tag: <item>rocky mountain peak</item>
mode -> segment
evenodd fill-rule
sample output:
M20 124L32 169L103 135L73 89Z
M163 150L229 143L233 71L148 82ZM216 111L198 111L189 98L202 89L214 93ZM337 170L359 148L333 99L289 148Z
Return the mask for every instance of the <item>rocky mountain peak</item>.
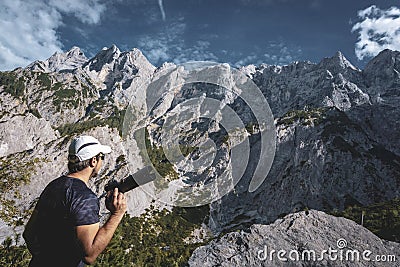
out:
M125 52L121 52L115 44L108 48L105 47L84 65L90 71L101 72L99 71L107 69L112 70L120 70L128 68L133 68L137 69L140 67L142 67L154 69L154 67L147 59L138 48L134 48L130 51Z
M381 52L367 64L363 72L364 76L367 81L368 86L371 86L383 83L387 88L396 87L400 86L400 52L386 49Z
M121 56L124 60L125 61L130 63L134 65L138 68L142 67L149 68L151 65L151 69L155 70L154 69L154 66L152 65L138 48L133 48L133 49L127 52L123 52L121 55Z
M87 59L84 54L82 50L78 47L76 46L74 46L68 51L64 53L68 56L66 57L81 57L82 59L86 59L87 61Z
M242 71L248 75L267 99L275 118L277 143L273 165L266 179L255 192L248 193L248 185L261 154L258 125L251 110L237 95L210 84L192 82L189 70L167 63L156 69L137 48L122 52L113 44L82 64L85 59L79 48L75 47L64 53L56 53L46 61L33 63L30 68L2 74L0 106L0 154L3 158L3 166L12 166L8 160L20 157L25 160L25 167L19 168L25 173L31 173L30 182L18 191L24 198L15 203L24 211L38 195L45 184L63 171L66 147L71 137L80 134L98 135L101 141L111 145L114 151L104 170L105 178L121 178L128 171L117 159L124 155L136 168L142 166L141 148L134 143L131 150L125 153L121 147L120 131L124 110L130 102L136 110L132 130L145 125L151 144L151 155L156 159L154 164L177 182L189 181L200 186L218 177L218 171L230 170L232 159L230 149L241 140L239 135L249 136L250 157L243 177L232 191L210 205L208 228L215 233L246 227L251 224L267 224L286 214L307 208L327 211L342 210L352 203L368 205L399 197L400 149L400 137L397 87L390 87L398 81L399 52L383 51L364 72L358 70L339 52L317 64L304 61L282 66L260 65L243 67ZM206 120L202 120L200 112L186 112L185 121L191 122L182 132L184 148L191 152L177 165L170 164L161 150L164 140L162 131L166 119L183 113L186 100L204 95L231 107L243 121L246 129L231 138L222 129L218 130ZM334 219L323 214L312 212L300 217L286 217L286 229L310 229L326 220L330 228L341 229L348 226L349 231L358 233L360 229L347 223L343 226L335 224ZM197 148L206 147L207 137L216 144L218 153L213 161L219 166L208 172L201 170L187 178L180 167L187 163L193 166L203 151ZM141 214L152 202L150 195L143 192L130 192L130 215ZM197 74L205 75L209 70L223 84L230 84L229 65L201 69ZM15 230L3 228L0 215L0 241ZM379 93L381 101L370 102L369 98L375 92ZM227 266L252 266L247 262L239 262ZM327 235L323 228L311 230L316 234ZM155 94L157 99L151 106L148 99ZM14 199L14 190L8 190L5 194ZM156 185L149 185L151 192L158 193ZM307 224L309 218L315 218L315 224ZM30 170L32 163L37 169L37 174ZM162 189L166 196L172 191ZM266 229L261 236L272 232ZM151 110L151 118L144 117ZM10 172L13 180L17 176ZM98 192L103 186L96 186ZM352 245L355 239L348 239ZM16 213L13 218L20 219ZM43 160L43 165L36 161ZM303 239L298 242L309 242Z
M133 81L142 83L147 80L152 75L156 68L149 62L139 49L135 48L129 51L125 51L121 52L117 46L114 44L109 47L105 47L97 53L94 57L87 59L79 47L74 46L68 52L56 52L48 59L44 61L37 61L29 65L26 70L30 71L50 73L64 71L73 72L79 76L90 78L96 85L97 89L102 90L106 94L111 93L118 103L123 102L130 97L130 93L128 89L131 85Z
M137 48L134 48L129 51L125 53L134 61L138 61L138 60L142 61L146 61L148 62L147 58L145 57L141 51Z
M93 70L98 72L102 69L104 65L113 63L120 55L121 53L119 49L113 44L112 46L108 48L104 48L85 64L85 68L87 65L91 71Z
M328 70L334 73L339 73L348 70L357 71L361 71L349 62L343 54L339 51L333 56L328 58L324 58L318 65L318 67L327 69Z
M363 252L367 249L376 254L382 254L399 256L400 244L382 240L360 225L347 219L335 217L317 210L310 210L287 215L269 225L254 224L246 231L232 232L212 241L208 244L197 248L193 253L188 263L190 267L221 266L387 266L385 265L375 265L361 257ZM322 257L317 259L329 249L333 249L345 256L348 250L359 254L359 258L344 257L339 261L334 258ZM311 256L302 260L301 256L303 251L312 251ZM282 249L286 255L283 259L273 254ZM293 257L295 251L299 254L299 258Z
M49 69L53 71L58 71L66 69L74 69L80 66L88 60L84 54L79 47L74 46L68 51L64 53L57 53L57 52L47 60L48 62Z
M44 61L37 61L27 66L27 69L45 72L56 72L64 70L71 70L83 65L88 59L86 57L79 47L73 46L69 51L65 52L55 52L51 57Z
M117 85L117 89L125 89L129 87L134 78L139 75L139 69L142 75L147 78L153 72L155 68L142 53L139 49L135 48L130 51L121 52L116 45L112 45L111 47L102 49L98 54L87 62L83 67L92 79L102 82L105 86L104 89L113 90Z
M397 71L400 71L400 52L398 51L393 51L389 49L386 49L382 51L367 64L364 70L368 72L372 71L376 71L381 70L383 66L384 68L385 69L393 69Z

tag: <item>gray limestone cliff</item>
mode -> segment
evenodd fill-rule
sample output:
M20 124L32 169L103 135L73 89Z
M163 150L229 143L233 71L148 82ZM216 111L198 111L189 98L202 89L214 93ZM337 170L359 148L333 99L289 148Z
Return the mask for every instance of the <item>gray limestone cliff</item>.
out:
M208 244L196 249L189 260L189 267L227 266L331 266L400 266L399 260L400 254L400 244L382 240L361 226L347 219L328 215L320 211L312 210L290 214L268 225L255 224L245 231L232 232L212 241Z
M263 65L248 72L267 98L276 119L277 139L277 147L273 165L265 181L255 192L249 193L247 189L248 180L254 168L251 164L257 156L250 160L250 165L235 191L230 193L211 205L212 209L210 223L217 232L245 224L250 225L254 223L270 223L280 215L290 213L306 207L326 211L343 208L349 205L367 205L399 197L400 193L400 148L398 99L399 89L396 82L398 78L398 52L384 51L370 62L385 62L389 63L369 63L373 65L386 65L374 69L370 66L364 70L355 69L340 53L317 64L306 62L294 63L284 67ZM375 91L383 92L380 101L375 101L373 95ZM373 84L365 77L374 77L385 76L384 80L375 79ZM253 146L257 155L257 138Z
M196 66L188 64L183 66L166 63L159 67L153 66L138 49L122 52L115 45L104 49L88 60L76 46L66 53L57 53L44 62L35 62L27 67L0 73L0 171L3 176L0 216L0 240L21 231L21 227L44 186L50 181L66 171L66 152L70 139L80 134L91 134L112 147L113 151L99 177L90 185L97 194L102 193L104 183L111 178L120 179L129 173L143 167L148 159L156 166L166 178L128 193L129 215L139 215L154 201L163 206L179 194L181 188L191 186L212 199L208 226L214 234L248 228L255 224L270 224L283 215L306 209L314 209L328 212L342 210L350 205L364 206L400 197L400 115L398 104L400 99L399 52L384 50L362 70L355 67L339 52L317 64L309 62L297 62L284 66L244 66L239 71L254 83L268 102L273 116L273 133L276 145L271 169L263 183L253 192L249 192L249 186L263 147L260 141L263 125L259 125L253 109L241 97L246 95L246 89L234 86L246 84L246 79L235 77L233 68L226 64ZM218 177L222 174L232 177L232 150L245 142L249 144L250 150L248 164L240 181L228 180L228 184L218 184ZM227 107L243 122L240 128L224 129L222 112L215 110L210 119L203 109L207 99L215 99L222 107ZM145 145L128 138L125 128L144 129ZM163 153L162 146L170 147L174 145L185 151L177 157ZM325 221L325 215L313 212L314 215ZM143 157L144 149L148 149L149 159ZM204 155L212 155L215 159L207 161ZM206 78L212 79L212 83L200 82ZM179 118L184 125L174 124ZM178 138L170 137L178 131ZM225 192L223 187L233 190Z

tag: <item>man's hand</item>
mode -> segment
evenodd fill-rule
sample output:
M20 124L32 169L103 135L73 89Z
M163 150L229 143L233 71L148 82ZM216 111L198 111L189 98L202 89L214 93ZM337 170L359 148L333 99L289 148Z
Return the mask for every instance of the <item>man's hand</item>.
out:
M111 213L111 215L103 226L99 229L99 223L88 225L82 225L76 227L77 233L77 237L82 245L84 253L83 261L87 264L93 264L98 256L106 247L110 241L118 225L122 219L126 211L127 207L126 200L124 194L119 192L116 187L113 192L108 192L106 199L106 207Z
M126 212L127 206L126 200L124 194L120 192L118 192L118 188L115 188L113 192L111 191L108 192L107 195L105 202L106 208L114 215L122 215Z

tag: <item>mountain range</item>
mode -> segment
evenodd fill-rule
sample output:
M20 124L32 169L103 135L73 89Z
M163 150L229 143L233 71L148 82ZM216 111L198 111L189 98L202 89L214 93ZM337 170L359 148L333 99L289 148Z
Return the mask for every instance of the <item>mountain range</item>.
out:
M139 216L151 207L172 210L172 202L188 196L178 192L188 184L198 192L203 190L213 202L203 203L210 211L198 230L207 232L213 243L197 249L190 259L188 264L212 266L224 262L221 266L257 265L245 245L234 248L235 253L246 255L246 260L233 258L229 262L221 252L215 252L234 240L249 239L257 231L257 238L284 238L279 229L283 227L279 221L311 211L313 224L305 223L292 236L308 228L315 236L327 234L328 228L321 223L328 220L330 227L337 227L337 220L332 214L343 212L350 207L367 207L396 200L400 197L400 51L383 50L361 70L351 64L340 51L318 63L296 62L283 66L261 64L244 66L237 70L227 64L202 63L179 66L167 62L158 67L152 65L137 48L123 53L114 44L88 59L77 46L64 53L56 53L47 60L34 62L26 67L0 73L0 171L3 196L0 201L0 240L20 233L32 207L46 184L66 171L66 151L72 137L81 134L91 134L114 149L100 177L89 186L100 195L107 180L112 178L119 179L151 162L161 175L159 179L127 194L130 216ZM225 87L237 83L234 73L239 73L257 87L268 103L272 117L275 149L268 174L255 192L248 189L259 160L263 158L261 139L263 129L250 105L240 98L246 93L229 90ZM242 120L244 128L235 135L222 127L223 119L217 116L205 118L200 105L186 101L211 98L228 107ZM249 157L240 180L233 179L233 148L241 144L248 141ZM360 237L348 236L350 244L359 240L379 240L362 226L344 219L340 226L348 232L360 232ZM167 151L163 148L179 144L181 157L172 163ZM399 243L391 242L380 249L399 255ZM132 137L138 129L143 129L142 144ZM229 185L218 183L222 173L227 173ZM298 235L291 244L308 243ZM386 239L399 242L399 232ZM211 249L214 260L203 261ZM216 83L206 82L198 77L215 79ZM182 118L184 127L174 124ZM169 129L167 123L171 119L174 127ZM180 137L176 139L172 136L177 130ZM308 216L299 215L304 222ZM397 223L393 231L399 231ZM233 190L224 191L225 186ZM213 160L207 161L212 154Z

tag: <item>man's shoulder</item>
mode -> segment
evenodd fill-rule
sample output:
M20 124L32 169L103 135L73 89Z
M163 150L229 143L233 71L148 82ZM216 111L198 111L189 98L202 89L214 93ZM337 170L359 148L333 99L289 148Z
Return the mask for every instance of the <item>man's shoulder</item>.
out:
M96 194L86 185L86 183L81 180L77 178L70 177L65 175L63 175L59 177L50 182L48 186L50 188L58 188L58 189L63 191L68 194L71 194L73 198L74 197L79 197L77 196L88 198L97 198Z
M97 201L98 199L97 195L82 181L80 179L74 178L69 178L71 179L70 184L70 197L71 197L76 200L82 200L86 199L87 200L91 199L92 200Z

